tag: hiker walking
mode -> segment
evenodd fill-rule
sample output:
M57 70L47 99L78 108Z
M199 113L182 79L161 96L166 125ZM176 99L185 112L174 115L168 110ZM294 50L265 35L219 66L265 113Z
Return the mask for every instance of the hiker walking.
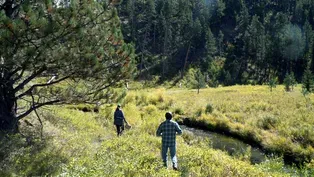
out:
M166 121L162 122L159 126L156 133L157 136L161 136L162 138L162 146L161 153L163 162L165 167L167 167L167 153L169 148L170 150L170 154L172 162L173 168L175 170L179 169L178 168L177 164L176 149L176 136L177 134L180 135L182 134L182 131L180 127L177 122L171 120L172 118L173 117L171 112L167 112L165 115L166 119Z
M128 126L128 124L121 109L121 105L119 104L118 104L116 109L114 113L114 124L116 125L117 131L117 135L120 136L124 130L124 124L125 122Z

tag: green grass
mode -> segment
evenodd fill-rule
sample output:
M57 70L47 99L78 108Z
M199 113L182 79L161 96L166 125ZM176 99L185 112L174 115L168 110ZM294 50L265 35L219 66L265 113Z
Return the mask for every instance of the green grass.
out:
M179 90L167 92L167 95L171 95L177 104L177 107L181 107L188 114L180 117L188 117L197 122L203 122L211 127L216 128L220 127L227 131L244 139L251 139L262 146L267 150L274 151L285 154L292 154L297 162L305 160L308 161L314 158L314 132L313 128L314 124L314 94L310 95L310 104L301 93L300 86L295 88L293 92L285 92L282 85L270 92L267 86L234 86L214 89L203 89L200 94L196 94L196 90ZM199 114L199 109L205 109L209 102L215 110L210 114Z
M177 113L174 118L189 117L201 124L207 124L213 127L220 127L245 137L253 136L264 146L276 151L281 150L302 153L313 154L312 137L313 113L303 97L298 91L287 93L283 91L283 87L277 87L271 94L267 86L235 86L215 89L202 89L199 95L196 90L170 89L152 89L128 91L126 97L119 99L128 122L132 125L132 129L128 130L121 137L117 137L113 123L113 113L115 105L101 105L99 113L81 111L72 107L53 106L48 110L40 111L44 124L43 139L39 135L39 125L35 117L30 116L26 119L32 123L33 127L27 126L22 121L21 130L24 136L12 136L8 138L1 138L0 145L0 157L5 160L0 161L0 176L289 176L293 173L283 170L282 159L270 160L259 165L253 165L245 158L230 157L226 152L211 149L207 140L197 138L185 133L177 138L178 144L177 151L180 171L173 171L170 167L166 169L162 165L160 154L161 140L155 134L157 127L164 119L165 112L169 110ZM307 170L314 167L314 162L304 165L304 169L294 173L306 176L313 176L313 171ZM313 94L310 99L314 100Z

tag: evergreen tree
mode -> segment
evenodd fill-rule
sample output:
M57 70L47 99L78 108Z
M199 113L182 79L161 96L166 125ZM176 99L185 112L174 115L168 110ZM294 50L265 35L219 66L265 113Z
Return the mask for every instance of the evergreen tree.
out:
M215 37L213 35L210 29L210 27L207 31L206 35L206 39L205 52L206 52L204 60L202 64L203 68L203 70L207 72L208 68L209 70L210 64L213 60L217 50L216 47Z
M111 86L117 84L120 80L129 76L134 53L132 46L124 43L122 34L120 30L120 22L113 4L84 0L79 3L72 2L68 7L61 7L48 0L35 2L25 1L8 1L3 2L11 5L6 6L0 5L0 87L0 131L6 131L17 132L18 121L37 109L46 105L84 102L95 103L100 99L105 97L104 91ZM20 107L20 99L29 103ZM57 85L62 82L62 87Z
M271 77L269 80L268 85L270 89L271 93L274 87L275 89L278 82L277 78L275 77Z
M281 42L280 47L281 45L281 51L283 56L286 60L287 64L286 66L287 66L286 70L289 72L291 72L293 67L292 66L295 61L301 57L304 51L304 37L301 30L298 26L291 24L287 24L282 30L280 36L281 34Z
M257 16L253 16L251 23L248 27L248 28L245 34L246 41L245 46L247 54L249 58L249 65L250 67L248 71L254 78L252 78L260 83L263 83L267 77L265 77L264 68L266 68L265 64L266 50L266 45L265 30L263 25L259 20Z
M226 70L227 70L230 75L230 77L235 79L234 83L240 80L241 80L241 78L242 74L246 71L248 66L248 63L247 58L248 60L246 49L244 45L245 43L245 38L244 36L250 20L250 16L247 8L246 5L243 0L240 0L240 9L239 15L236 16L236 22L234 42L234 48L232 52L228 53L227 58L225 69ZM240 65L238 63L244 63ZM231 82L228 82L229 86Z
M201 88L205 88L206 87L205 78L200 69L198 69L196 75L194 76L196 76L195 80L197 81L197 85L196 87L198 90L198 94Z
M291 91L293 91L294 86L296 85L296 81L294 75L294 74L292 71L290 74L286 74L286 75L284 79L285 90L288 92Z
M303 28L304 30L305 41L305 45L304 52L305 50L305 55L309 56L307 57L310 61L307 62L312 62L313 60L312 56L313 57L312 53L313 55L314 39L314 34L311 24L307 21L306 21Z
M267 81L272 71L278 74L279 83L283 81L286 73L294 72L298 81L301 80L303 72L306 68L304 56L310 57L312 61L314 56L313 47L313 32L314 21L312 17L314 13L313 0L299 0L278 1L264 0L255 1L239 0L217 0L213 1L195 0L172 0L168 1L160 0L124 0L119 7L119 14L122 20L123 32L126 41L134 43L136 48L138 69L146 71L143 75L164 75L163 79L170 79L180 71L183 76L186 69L190 66L198 66L198 62L202 62L201 71L210 70L207 62L212 61L208 55L207 28L211 30L212 35L217 37L215 47L217 51L217 55L227 57L224 66L225 73L229 72L233 83L240 83L245 84L250 82L262 84ZM314 61L310 69L314 70ZM166 68L171 65L171 69Z
M217 41L218 45L217 48L218 46L218 52L219 56L223 56L224 54L224 43L223 45L224 39L224 35L222 31L220 29Z
M305 71L303 75L302 84L302 86L303 90L309 93L313 92L314 90L314 77L312 71L311 71L309 66L310 66L309 64Z

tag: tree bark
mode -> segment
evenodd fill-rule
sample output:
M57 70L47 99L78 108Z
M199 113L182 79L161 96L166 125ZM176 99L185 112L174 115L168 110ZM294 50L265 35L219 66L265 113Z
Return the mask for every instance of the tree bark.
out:
M187 65L188 56L190 51L191 43L190 41L188 47L188 48L185 59L184 64L183 71L181 77L182 78L183 78Z
M2 131L12 133L17 133L18 131L18 120L16 116L16 111L15 106L16 108L15 102L15 98L13 86L13 82L10 80L6 80L5 77L1 77L3 78L0 78L0 124L0 131Z

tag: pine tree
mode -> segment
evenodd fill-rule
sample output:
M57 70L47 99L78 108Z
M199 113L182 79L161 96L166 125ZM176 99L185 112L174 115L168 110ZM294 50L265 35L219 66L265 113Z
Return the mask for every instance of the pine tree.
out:
M200 91L200 89L206 87L205 78L200 69L198 69L196 74L195 77L196 75L195 80L197 81L197 85L196 87L198 90L198 94Z
M309 93L313 92L314 90L314 77L312 72L311 71L309 66L311 65L308 65L308 66L304 72L302 80L302 86L303 90Z
M309 60L308 62L312 63L313 59L313 55L314 41L314 32L311 25L308 20L307 20L304 25L303 30L304 28L305 42L305 46L304 48L305 54Z
M271 77L268 83L268 85L270 89L271 93L274 87L275 89L278 82L277 78L275 77Z
M13 4L16 2L7 0L5 3L14 3L9 6L1 6L0 20L0 131L6 131L17 132L17 122L35 110L46 105L85 102L94 103L105 97L103 92L111 86L116 84L122 79L128 77L131 69L134 52L133 46L124 43L122 34L120 28L120 22L113 4L104 4L94 1L84 0L77 4L72 2L68 7L59 7L49 0L45 1L37 1L33 3L28 3L28 1L21 1L22 4ZM22 107L19 106L19 100L26 100L29 104ZM58 83L62 83L62 87L58 87ZM75 88L80 86L80 90ZM50 88L54 85L54 89Z
M265 30L263 24L259 21L258 16L253 16L251 23L248 27L248 28L245 35L246 40L245 45L246 50L247 48L247 53L250 58L248 59L251 61L248 61L250 65L252 75L256 75L254 79L260 83L262 83L263 82L265 77L263 77L265 73L261 73L263 72L265 67L266 49L266 43Z
M289 74L288 72L286 75L283 82L284 82L285 88L285 89L288 93L289 91L293 91L294 86L296 85L296 81L294 75L294 73L292 72Z
M286 71L291 72L293 63L301 57L304 51L304 47L305 45L304 40L305 42L304 37L300 28L297 26L290 23L283 28L280 35L281 35L281 42L280 46L281 48L281 52L283 56L286 60L287 64L285 65L287 66Z
M219 32L217 41L218 45L218 52L219 56L223 56L224 54L224 42L223 44L224 40L224 35L222 31L220 30Z
M211 61L212 62L217 51L216 44L216 42L215 38L212 33L210 27L207 31L206 35L206 39L205 52L206 53L205 56L203 63L201 64L203 67L204 71L207 71L209 69L210 65Z

